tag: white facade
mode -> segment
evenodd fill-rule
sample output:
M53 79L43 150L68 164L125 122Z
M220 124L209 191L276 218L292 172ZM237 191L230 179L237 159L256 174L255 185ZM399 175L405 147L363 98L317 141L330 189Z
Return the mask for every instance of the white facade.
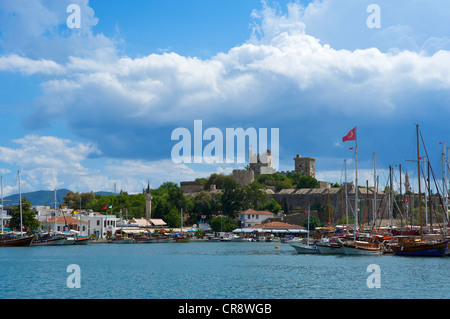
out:
M117 229L116 223L120 220L114 215L104 215L97 213L90 213L82 216L82 220L88 222L88 236L92 235L94 234L98 238L107 238L108 233L114 235Z
M99 213L94 213L64 214L64 216L60 216L60 212L57 213L56 225L54 217L48 215L46 216L40 216L40 222L43 231L58 231L62 232L67 231L66 224L71 229L78 231L80 236L88 236L95 235L96 238L107 238L109 233L114 236L117 228L116 224L119 219L114 215L103 215Z
M264 211L258 211L251 209L249 209L245 211L238 214L242 229L243 228L261 224L266 220L270 218L275 217L275 214L270 212Z

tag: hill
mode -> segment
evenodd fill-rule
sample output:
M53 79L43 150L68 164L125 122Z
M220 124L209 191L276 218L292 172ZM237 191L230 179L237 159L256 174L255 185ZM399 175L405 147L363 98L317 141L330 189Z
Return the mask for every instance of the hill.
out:
M46 205L53 207L55 204L55 191L42 190L38 191L25 193L22 193L22 198L26 197L27 200L30 201L33 206ZM19 194L15 194L4 197L4 202L5 206L10 205L14 206L18 205L19 201ZM65 189L61 189L56 191L57 205L63 204L63 197L71 190ZM101 191L100 192L96 192L93 194L108 195L115 195L111 192L107 192Z

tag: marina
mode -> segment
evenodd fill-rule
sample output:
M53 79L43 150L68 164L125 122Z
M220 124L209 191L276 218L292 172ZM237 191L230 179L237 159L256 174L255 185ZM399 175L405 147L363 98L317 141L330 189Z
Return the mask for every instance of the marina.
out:
M450 258L401 257L391 254L376 256L362 256L307 254L300 255L288 244L275 244L271 242L245 242L191 242L187 244L136 244L126 245L100 244L36 247L27 248L23 247L0 249L1 268L5 275L0 291L0 298L16 299L29 298L98 299L102 298L147 299L177 299L181 298L204 299L250 298L255 299L307 299L311 298L328 299L384 299L388 298L403 299L418 298L423 299L450 298L450 279L446 274ZM66 270L70 264L77 264L81 270L81 289L68 289L66 284L69 274ZM377 264L381 270L381 288L369 289L366 282L371 273L367 271L368 265Z

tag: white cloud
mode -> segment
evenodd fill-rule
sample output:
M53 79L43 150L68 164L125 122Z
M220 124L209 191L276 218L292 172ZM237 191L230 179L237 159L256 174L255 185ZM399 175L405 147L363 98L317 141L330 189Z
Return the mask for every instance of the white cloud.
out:
M30 128L39 128L55 119L61 120L79 136L97 141L96 147L49 137L28 136L16 141L22 146L18 149L0 148L0 153L8 163L19 163L30 169L30 181L38 183L39 178L45 178L49 185L61 183L60 172L75 170L78 181L70 184L79 188L91 187L99 189L120 181L130 191L156 175L167 180L194 179L199 172L185 166L176 166L157 150L153 151L159 158L144 158L141 154L133 155L141 160L119 160L106 165L104 171L87 170L83 164L89 155L116 148L122 158L131 147L146 148L142 141L155 140L160 146L170 143L170 135L162 134L158 127L176 127L200 118L214 126L263 121L273 123L273 127L295 127L300 119L310 126L325 117L333 122L335 114L343 114L354 119L361 116L377 122L409 109L419 96L439 92L446 94L450 88L450 53L447 39L434 25L420 34L418 21L395 20L392 13L398 8L408 18L417 17L411 7L403 8L404 1L397 5L381 0L383 27L379 30L369 30L365 24L367 15L365 2L325 0L315 1L305 8L297 3L289 3L286 14L263 3L263 9L251 13L256 22L248 41L206 60L172 53L152 54L140 58L117 57L113 41L91 31L97 20L87 1L80 2L87 14L82 30L77 33L66 30L58 32L66 17L66 13L55 14L55 6L66 8L68 1L43 6L36 0L28 8L7 0L3 5L6 13L20 12L19 18L12 17L0 24L8 27L2 31L2 46L7 54L0 57L0 71L47 75L42 85L42 95L35 100L26 123ZM410 3L417 10L423 9L424 1ZM38 145L43 146L43 153L32 148ZM424 11L438 10L434 4ZM450 7L441 1L446 13ZM445 109L445 103L435 106Z

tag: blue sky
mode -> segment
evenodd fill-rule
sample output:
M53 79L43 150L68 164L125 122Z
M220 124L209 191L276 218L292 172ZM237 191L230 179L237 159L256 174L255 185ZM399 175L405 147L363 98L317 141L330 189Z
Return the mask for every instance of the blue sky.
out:
M342 143L342 137L356 125L358 130L358 156L359 182L372 184L373 153L377 153L377 165L383 185L389 165L401 165L414 179L415 169L411 160L414 155L415 125L419 123L436 176L441 177L440 158L443 141L449 145L450 47L449 2L443 0L363 1L341 0L292 1L221 0L169 1L5 0L0 3L0 68L1 100L0 172L4 175L5 193L17 192L16 170L21 170L23 191L64 188L79 191L123 189L131 193L140 192L149 179L153 188L164 182L190 180L217 172L229 173L244 164L177 164L171 160L171 151L176 142L171 139L172 130L185 127L193 134L194 120L202 120L204 129L217 127L225 134L226 128L278 128L280 133L279 170L293 170L295 154L316 158L316 178L337 183L343 180L342 162L347 158L349 179L354 178L353 142ZM79 4L81 24L79 29L68 29L66 8L71 4ZM369 4L377 4L380 10L381 28L369 28L366 21L372 13L367 11Z

